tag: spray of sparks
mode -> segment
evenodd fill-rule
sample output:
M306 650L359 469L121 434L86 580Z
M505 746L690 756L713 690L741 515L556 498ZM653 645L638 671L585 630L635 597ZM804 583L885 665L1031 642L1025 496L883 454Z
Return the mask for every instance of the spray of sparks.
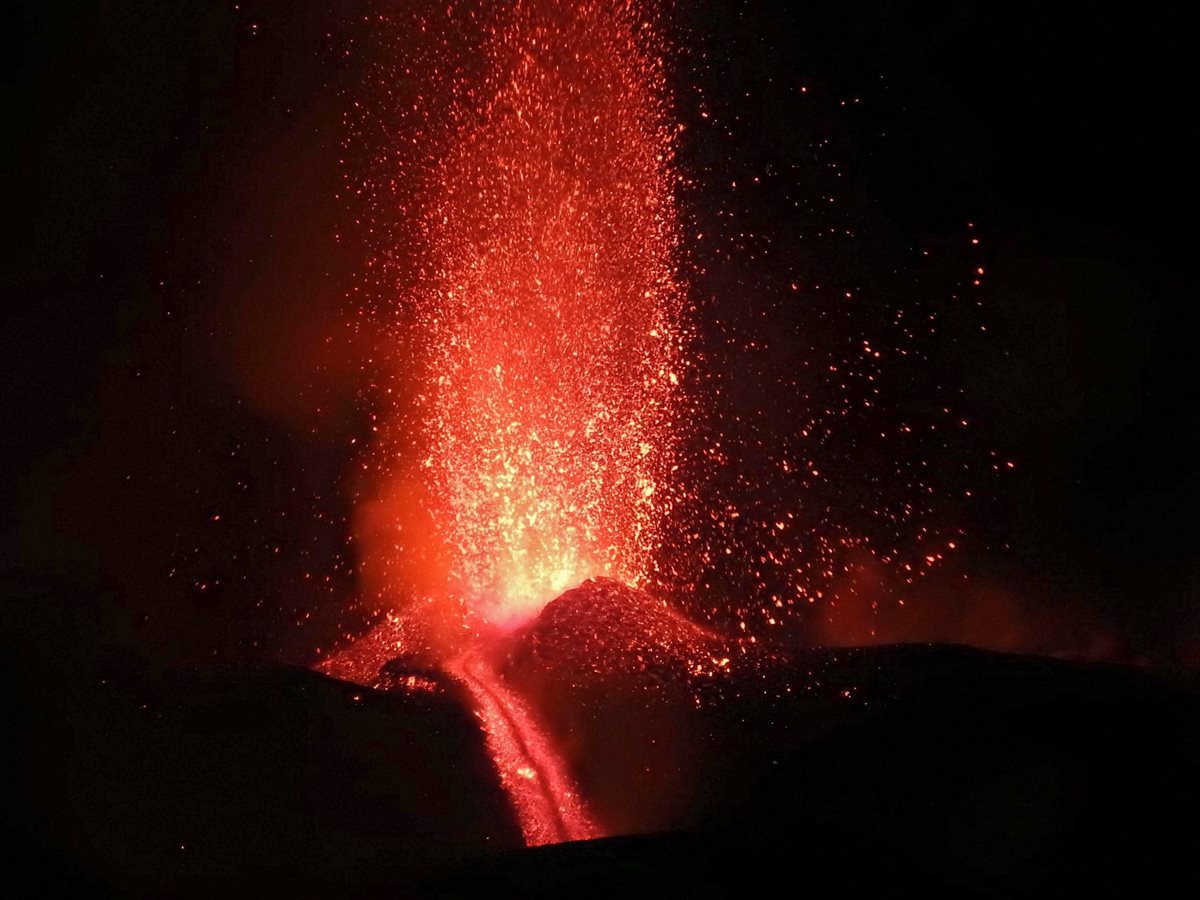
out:
M482 72L460 81L433 79L454 97L444 137L420 146L405 175L424 184L410 210L420 242L420 270L399 307L394 345L403 355L415 354L425 372L418 393L380 411L381 431L400 437L379 442L374 466L382 482L420 481L421 492L367 513L384 519L368 564L396 570L404 587L419 583L445 616L447 602L460 606L469 622L511 627L529 618L562 590L592 575L607 574L632 584L644 584L657 545L664 481L673 466L678 371L683 342L682 291L675 275L678 233L673 164L675 130L667 123L667 94L654 32L635 5L534 0L485 17ZM413 579L402 558L420 543L429 548L421 577ZM424 518L397 508L418 501Z

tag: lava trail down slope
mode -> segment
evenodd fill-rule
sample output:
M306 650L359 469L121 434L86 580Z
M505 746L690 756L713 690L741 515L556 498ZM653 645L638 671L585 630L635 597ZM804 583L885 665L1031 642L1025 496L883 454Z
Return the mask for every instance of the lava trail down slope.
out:
M528 847L598 837L599 833L561 761L531 711L479 653L472 650L456 661L450 670L468 690L476 705L476 714L482 722L487 746L519 820Z

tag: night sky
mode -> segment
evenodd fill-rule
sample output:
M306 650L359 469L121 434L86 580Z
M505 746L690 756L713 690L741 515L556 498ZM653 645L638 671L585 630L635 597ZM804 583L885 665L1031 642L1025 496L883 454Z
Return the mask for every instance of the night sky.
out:
M304 659L357 619L345 610L354 585L342 474L365 424L354 399L356 352L341 323L344 296L363 253L339 199L342 111L363 63L349 48L363 36L342 3L250 3L22 3L8 13L2 57L6 167L4 460L3 545L6 617L21 659L44 662L112 652L161 666L215 659ZM708 58L695 79L713 109L737 111L724 140L685 144L684 164L730 171L811 166L813 140L827 140L856 229L867 236L840 266L885 291L949 292L971 221L982 241L976 256L988 273L978 311L939 332L924 378L962 386L973 424L973 449L1016 461L1012 474L987 484L988 501L957 512L974 541L964 566L1029 610L1062 608L1065 622L1107 634L1110 658L1200 663L1200 559L1197 548L1200 464L1189 216L1194 197L1185 32L1161 5L1067 17L1038 4L937 3L914 13L892 4L702 2L680 12L682 43ZM752 228L783 229L768 200L746 206ZM937 248L949 268L920 268L920 247Z

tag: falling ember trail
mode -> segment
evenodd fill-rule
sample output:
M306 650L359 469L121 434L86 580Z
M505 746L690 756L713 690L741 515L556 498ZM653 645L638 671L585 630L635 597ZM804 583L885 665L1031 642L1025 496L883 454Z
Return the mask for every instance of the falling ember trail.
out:
M470 691L477 704L488 748L517 815L527 847L598 837L601 832L589 815L571 780L528 707L501 680L495 671L474 652L468 652L451 666L451 671Z

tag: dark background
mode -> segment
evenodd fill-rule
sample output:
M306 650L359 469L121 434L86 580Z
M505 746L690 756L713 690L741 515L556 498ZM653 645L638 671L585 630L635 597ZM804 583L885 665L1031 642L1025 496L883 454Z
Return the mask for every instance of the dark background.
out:
M340 310L361 253L338 195L345 91L362 73L361 28L341 3L21 3L7 14L3 63L6 234L1 275L5 298L2 558L5 616L21 666L117 653L158 667L216 659L304 659L362 616L345 610L354 587L343 473L363 424L356 413L353 341ZM736 165L806 166L814 128L826 130L861 227L873 234L858 265L887 273L918 246L958 246L973 221L988 275L979 316L989 337L950 337L933 360L942 381L961 383L979 443L1019 463L968 525L977 539L968 565L1027 604L1063 602L1114 639L1114 658L1194 663L1200 658L1197 427L1189 216L1193 195L1185 32L1162 5L1118 12L1049 13L1043 4L797 4L792 7L710 2L677 13L708 57L699 80L715 108L737 109Z
M120 885L212 893L260 866L303 887L361 877L401 883L393 869L455 845L516 847L515 828L462 702L372 694L301 671L238 665L312 661L316 649L367 620L355 605L349 469L367 431L359 402L361 339L346 327L347 294L367 249L343 189L343 113L368 68L371 25L342 3L47 2L10 4L2 34L5 234L0 262L5 307L0 577L6 722L19 759L4 819L24 836L14 846L30 871L81 887L108 874ZM708 0L678 6L684 156L697 221L738 212L698 289L721 295L734 329L738 290L767 291L800 276L862 286L867 300L848 331L793 305L796 331L771 334L783 358L796 359L872 330L870 303L946 313L938 331L915 342L922 364L888 367L891 416L916 414L951 397L973 426L962 445L918 448L945 463L962 456L976 500L938 506L933 526L965 529L964 551L946 571L1005 599L1005 612L960 629L912 610L893 637L947 639L1169 666L1200 664L1197 413L1190 213L1194 203L1187 34L1165 5L1051 14L1044 4L764 4ZM1193 703L1162 694L1165 676L912 648L870 656L890 697L915 670L933 686L872 731L849 730L777 771L774 749L743 741L767 768L800 778L765 791L808 816L823 795L833 815L809 823L811 858L853 873L869 858L891 879L887 857L858 857L862 829L916 836L910 813L1003 858L1004 835L977 840L929 798L968 805L987 827L1041 828L1059 776L1084 799L1064 821L1083 825L1070 856L1049 843L1053 872L1108 880L1107 859L1144 874L1126 845L1131 832L1162 857L1188 858L1160 841L1191 801ZM561 849L607 864L649 854L663 884L726 864L738 881L796 855L785 828L766 846L720 855L707 840L680 856L620 844ZM768 266L756 234L811 234L819 223L857 233ZM805 205L792 211L783 192L731 193L724 184L771 172ZM897 817L863 784L900 785ZM876 490L848 477L835 482L843 499ZM730 706L730 734L743 739L745 709ZM843 461L892 465L892 449ZM988 273L977 292L965 283L977 263ZM824 191L836 194L838 213L817 210ZM1002 459L1016 467L993 478L987 468ZM971 794L977 768L989 793Z

